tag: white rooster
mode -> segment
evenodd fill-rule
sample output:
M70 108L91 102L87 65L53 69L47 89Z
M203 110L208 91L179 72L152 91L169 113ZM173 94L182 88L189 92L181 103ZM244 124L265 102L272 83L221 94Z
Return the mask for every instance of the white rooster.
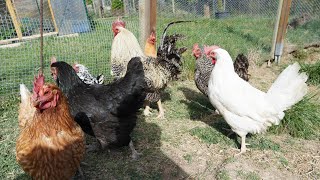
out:
M306 83L308 76L304 73L299 73L300 67L298 63L289 66L280 74L267 93L258 90L242 79L235 73L232 59L227 51L220 48L218 48L211 51L210 56L211 58L215 58L216 63L210 77L208 88L210 101L213 105L221 114L234 132L238 134L241 138L241 149L239 155L247 151L245 140L248 133L256 134L257 133L265 132L267 128L273 124L278 125L285 115L284 111L288 109L293 105L301 100L306 93L307 95L308 87Z

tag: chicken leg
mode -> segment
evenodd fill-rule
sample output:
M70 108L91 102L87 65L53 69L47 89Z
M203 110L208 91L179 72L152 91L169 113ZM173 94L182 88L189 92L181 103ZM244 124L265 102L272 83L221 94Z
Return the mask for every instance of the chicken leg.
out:
M150 111L151 107L150 109L150 102L149 101L145 101L145 105L144 114L146 116L148 116L152 114Z
M159 113L157 117L157 118L162 119L166 118L164 116L164 109L161 102L161 98L157 103L159 109Z
M131 156L133 160L137 160L138 159L141 154L142 156L142 153L138 153L134 147L132 140L131 140L129 144L129 146L132 152L132 155Z
M245 143L246 135L242 135L244 136L241 136L241 146L240 153L238 153L234 156L238 156L244 153L248 150L248 151L251 150L247 148L246 145L250 145L251 144L247 144Z

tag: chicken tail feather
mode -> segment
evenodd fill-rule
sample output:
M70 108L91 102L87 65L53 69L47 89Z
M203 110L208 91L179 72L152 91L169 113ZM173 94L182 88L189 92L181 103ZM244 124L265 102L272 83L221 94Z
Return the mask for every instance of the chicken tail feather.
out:
M20 84L20 88L21 102L24 103L28 102L30 98L31 94L27 87L23 84Z
M301 68L299 64L297 62L292 65L289 65L278 77L267 92L267 96L269 99L275 106L278 110L283 111L289 109L290 107L298 102L303 99L303 97L307 94L308 88L306 82L308 78L307 74L305 72L299 73L300 68Z

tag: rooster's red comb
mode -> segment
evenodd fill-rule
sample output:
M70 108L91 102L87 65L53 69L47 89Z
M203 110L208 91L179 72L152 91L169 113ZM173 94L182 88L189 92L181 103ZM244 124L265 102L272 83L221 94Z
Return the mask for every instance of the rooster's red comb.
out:
M45 78L43 74L41 73L39 73L37 77L36 75L34 78L33 87L33 96L36 97L37 97L38 92L39 94L40 88L44 85L45 81Z
M212 51L221 47L214 45L212 46L205 46L204 49L205 54L207 54L207 55Z
M112 24L112 28L116 28L114 27L120 26L124 28L125 28L126 24L123 20L119 19L121 18L119 16Z

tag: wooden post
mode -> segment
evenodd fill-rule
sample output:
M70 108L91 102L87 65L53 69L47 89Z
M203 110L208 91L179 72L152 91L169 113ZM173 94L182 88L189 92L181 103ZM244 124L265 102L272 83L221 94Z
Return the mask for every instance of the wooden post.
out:
M20 41L22 38L22 34L19 22L18 22L16 14L13 6L11 0L6 0L6 4L11 17L16 31L17 35Z
M124 8L124 15L127 16L129 15L129 4L128 0L123 0Z
M210 18L210 8L208 4L204 4L204 17L206 18Z
M140 0L139 3L139 8L140 26L140 43L141 47L144 47L147 39L152 31L156 32L156 18L157 8L157 4L156 0Z
M175 13L175 2L176 1L172 0L172 11L174 15Z
M58 30L58 26L57 26L54 14L51 3L51 0L48 0L48 4L51 15L55 30L55 32L60 32Z
M274 58L277 63L280 63L280 58L282 54L284 44L283 46L283 44L286 33L290 11L291 4L292 0L280 0L279 4L277 21L275 26L274 39L273 37L274 43L273 41Z
M155 0L151 0L150 5L150 30L148 35L150 35L151 31L152 32L156 33L156 25L157 9L157 1Z

